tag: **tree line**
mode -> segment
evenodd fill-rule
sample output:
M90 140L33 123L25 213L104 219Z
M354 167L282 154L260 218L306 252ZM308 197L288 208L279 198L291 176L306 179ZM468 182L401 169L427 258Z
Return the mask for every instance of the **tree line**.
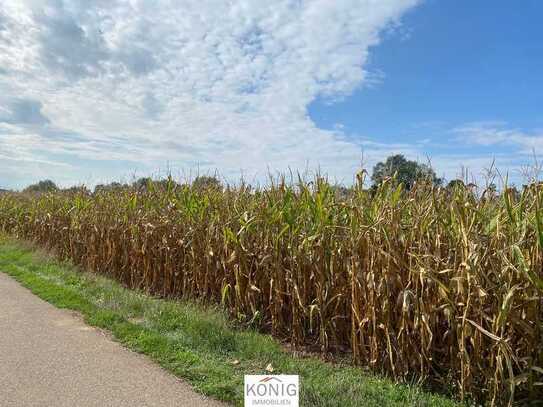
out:
M376 164L373 168L371 177L372 185L369 190L374 189L384 181L390 179L394 179L396 183L403 185L404 189L409 190L414 186L416 182L429 182L435 185L444 186L444 179L437 176L435 172L429 165L423 164L413 160L409 160L402 154L390 155L386 160ZM151 182L155 185L167 187L167 183L173 181L166 179L155 181L148 177L143 177L129 184L126 183L114 182L107 184L98 184L94 189L94 193L117 190L129 187L134 187L139 190L145 189ZM92 192L84 186L78 186L62 189L57 186L52 180L46 179L25 188L23 192L37 193L52 192L61 190L68 192ZM217 189L223 188L220 179L216 176L203 175L195 178L192 182L192 186L198 189L206 189L210 188ZM474 184L465 184L461 179L453 179L445 187L450 188L463 187L474 188ZM337 185L335 187L339 195L348 195L351 188ZM487 189L495 192L496 188L495 184L490 184Z

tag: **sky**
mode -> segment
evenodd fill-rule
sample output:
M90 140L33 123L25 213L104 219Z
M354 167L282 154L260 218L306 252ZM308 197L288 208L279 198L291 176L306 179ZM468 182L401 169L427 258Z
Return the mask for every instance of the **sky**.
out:
M175 176L186 177L217 172L227 180L265 180L269 172L318 171L348 185L362 166L367 169L394 153L432 165L438 175L452 180L466 172L479 181L493 165L518 184L543 151L543 24L543 2L536 0L509 1L429 0L93 0L3 0L0 4L0 188L19 188L47 177L62 186L101 183L149 175L157 177L170 172Z

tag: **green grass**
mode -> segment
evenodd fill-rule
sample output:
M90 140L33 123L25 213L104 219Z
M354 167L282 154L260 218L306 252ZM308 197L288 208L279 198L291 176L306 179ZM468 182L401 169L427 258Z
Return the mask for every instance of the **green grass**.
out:
M145 354L169 371L191 383L195 390L212 397L242 405L243 374L266 374L266 365L271 364L277 374L299 374L301 382L301 406L455 406L455 402L442 396L431 394L414 385L395 384L389 380L373 376L361 369L344 364L331 364L315 358L298 357L287 351L269 336L246 329L235 328L219 308L192 302L157 299L136 291L124 288L112 280L79 270L68 264L61 263L27 244L0 237L0 270L13 277L38 296L60 308L66 308L80 312L88 324L111 332L114 338L130 349Z

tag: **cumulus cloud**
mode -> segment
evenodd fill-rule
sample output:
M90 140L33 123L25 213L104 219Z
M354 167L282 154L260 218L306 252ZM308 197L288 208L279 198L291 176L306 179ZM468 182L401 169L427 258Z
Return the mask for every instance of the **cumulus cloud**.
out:
M3 0L0 6L0 112L0 154L26 162L41 162L54 175L61 174L72 182L110 162L124 162L128 172L135 165L152 170L167 163L182 168L198 165L234 176L240 172L264 174L269 169L316 167L342 179L350 179L360 162L362 146L371 153L372 147L345 137L339 127L331 132L317 128L308 115L307 106L318 97L332 99L350 94L358 87L373 80L364 69L370 47L378 44L380 32L397 23L404 12L416 4L418 0L281 0L270 2L243 0L93 0ZM35 167L27 166L23 172L30 178L42 177L44 168L33 174ZM72 169L68 179L62 167L67 165Z

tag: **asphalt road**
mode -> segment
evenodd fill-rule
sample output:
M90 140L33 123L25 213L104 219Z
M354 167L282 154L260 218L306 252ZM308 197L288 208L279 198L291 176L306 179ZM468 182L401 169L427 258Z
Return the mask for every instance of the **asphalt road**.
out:
M52 406L56 407L117 406L142 407L147 406L220 406L224 404L195 393L190 386L162 369L143 356L127 350L97 329L85 325L77 315L68 311L58 309L40 299L5 274L0 273L0 407Z

